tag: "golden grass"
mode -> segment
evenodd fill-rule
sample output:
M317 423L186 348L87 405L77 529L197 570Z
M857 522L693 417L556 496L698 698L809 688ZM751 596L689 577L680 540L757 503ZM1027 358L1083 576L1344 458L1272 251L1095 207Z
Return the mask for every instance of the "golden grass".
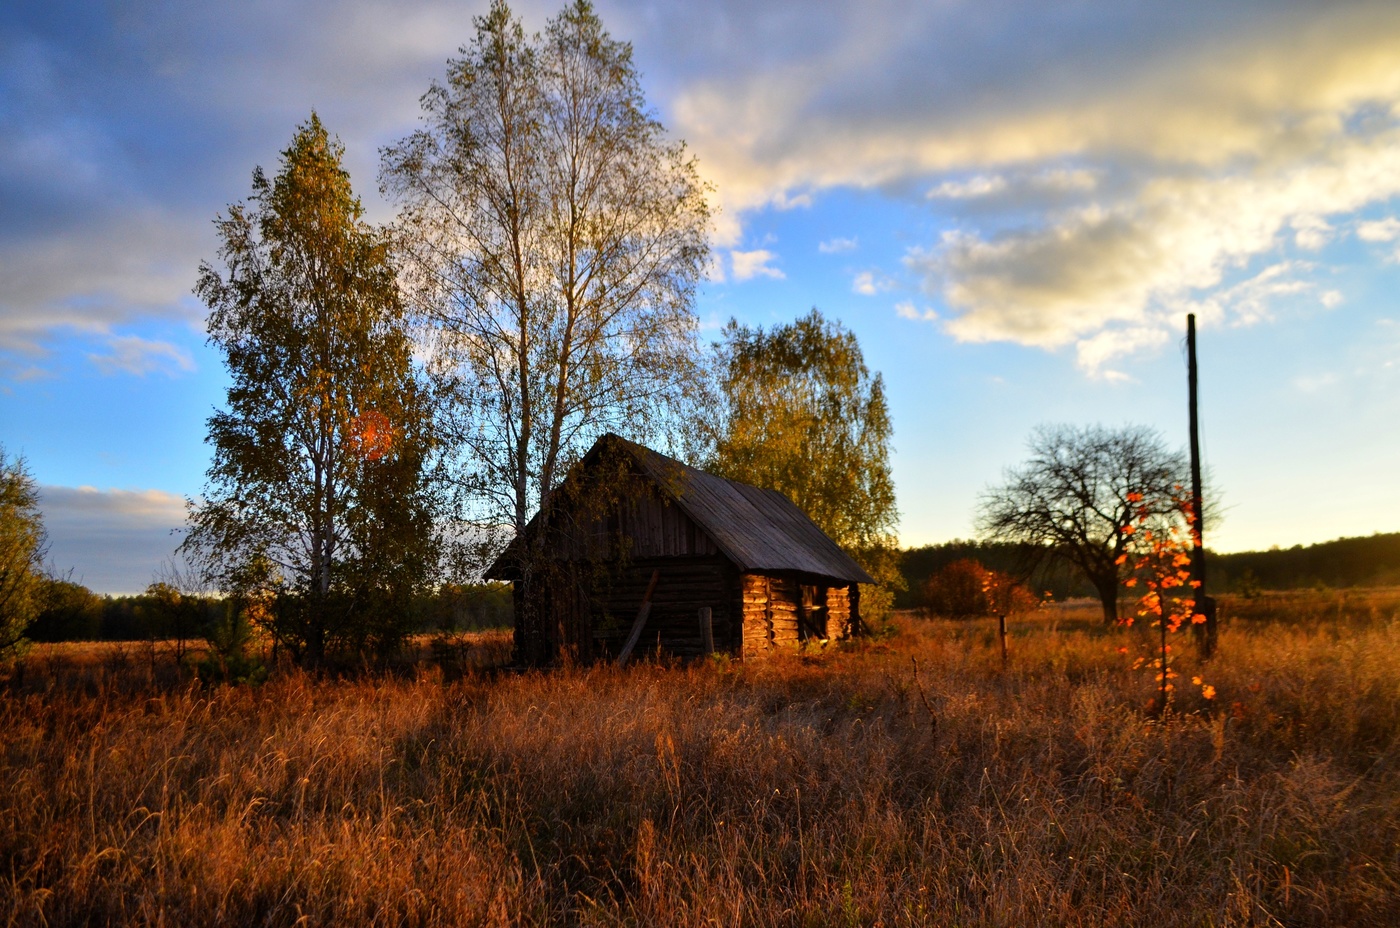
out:
M1013 667L1003 675L989 625L899 620L894 638L766 663L573 668L547 673L469 673L449 684L428 664L411 674L324 679L283 671L262 687L160 687L100 662L79 670L34 660L1 697L0 920L8 924L333 925L1397 925L1400 915L1400 619L1394 610L1365 622L1230 622L1221 633L1221 657L1204 672L1220 693L1213 704L1187 694L1165 724L1142 713L1154 685L1117 651L1134 633L1098 631L1060 613L1013 625ZM476 645L499 655L505 639L486 635Z

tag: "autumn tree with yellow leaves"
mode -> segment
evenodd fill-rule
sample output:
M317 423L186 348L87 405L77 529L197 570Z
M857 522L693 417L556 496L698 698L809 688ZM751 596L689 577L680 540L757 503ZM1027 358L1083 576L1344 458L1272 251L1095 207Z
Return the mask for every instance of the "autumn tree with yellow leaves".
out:
M319 664L330 651L391 650L406 631L409 598L431 578L437 564L434 498L427 474L432 429L428 393L415 372L388 236L363 220L363 209L341 164L343 149L314 114L298 129L274 179L255 169L252 196L217 219L220 267L203 263L194 292L209 306L209 342L223 354L231 381L226 406L207 421L213 457L203 498L190 501L190 531L181 548L211 582L240 601L264 603L257 621L299 660Z
M42 565L47 548L37 485L22 456L9 457L0 445L0 659L20 651L28 625L41 611L45 580Z
M903 586L898 564L896 499L889 458L892 427L881 374L869 372L854 333L815 310L791 323L764 330L730 322L719 347L718 381L722 412L714 422L714 452L707 468L721 476L784 493L880 583L878 588L862 592L862 614L878 619L889 611L895 586Z

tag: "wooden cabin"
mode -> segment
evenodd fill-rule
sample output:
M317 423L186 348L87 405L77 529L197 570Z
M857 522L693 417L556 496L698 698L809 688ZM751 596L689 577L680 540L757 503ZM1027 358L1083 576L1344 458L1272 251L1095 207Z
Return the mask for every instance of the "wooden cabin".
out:
M515 641L517 660L531 664L551 663L566 652L578 660L625 659L633 653L655 653L688 658L714 651L746 661L808 641L824 643L849 636L860 629L859 584L875 581L783 494L717 477L610 434L602 437L571 472L524 531L487 570L486 578L513 581L516 608Z

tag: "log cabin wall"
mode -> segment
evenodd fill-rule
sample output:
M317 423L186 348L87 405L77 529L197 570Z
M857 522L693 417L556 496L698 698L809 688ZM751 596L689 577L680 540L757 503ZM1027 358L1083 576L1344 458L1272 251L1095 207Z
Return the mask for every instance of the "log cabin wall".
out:
M800 585L794 578L785 576L769 577L769 600L768 604L770 636L774 648L796 649L799 641L799 623L798 619L801 593Z
M738 585L738 572L723 557L690 557L682 558L640 558L623 567L615 564L598 572L592 587L591 627L593 648L598 656L616 656L632 628L654 571L660 571L651 599L651 609L636 649L640 653L654 653L658 647L665 654L681 657L696 657L704 653L699 611L702 607L710 607L713 639L717 651L730 651L738 630L733 619L731 590Z
M736 613L742 615L742 643L739 650L744 658L755 658L780 648L795 648L803 641L813 638L836 640L848 637L853 631L851 620L854 598L851 593L855 585L828 585L812 581L817 578L788 575L768 575L749 573L740 577L741 598Z
M770 577L756 574L744 574L741 579L742 595L742 640L740 652L742 658L747 659L759 656L773 647L769 615Z
M850 633L850 600L849 587L843 586L832 586L827 591L826 635L833 640L847 637Z
M743 659L754 659L781 649L794 649L811 637L839 640L852 634L852 587L802 582L802 576L740 573L729 561L720 557L643 558L621 564L614 562L573 563L551 573L548 598L541 604L551 614L553 643L583 661L616 656L631 630L654 570L659 572L649 615L637 646L638 653L660 652L677 657L699 657L704 651L699 612L703 606L711 609L712 633L716 651L731 653Z

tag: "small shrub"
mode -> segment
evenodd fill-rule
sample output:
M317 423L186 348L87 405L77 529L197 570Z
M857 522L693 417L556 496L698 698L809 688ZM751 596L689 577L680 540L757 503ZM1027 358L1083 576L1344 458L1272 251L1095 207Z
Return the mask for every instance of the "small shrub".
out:
M988 603L985 587L988 571L978 562L971 559L960 559L949 564L930 577L925 583L923 589L923 609L926 615L954 618L964 618L988 615Z

